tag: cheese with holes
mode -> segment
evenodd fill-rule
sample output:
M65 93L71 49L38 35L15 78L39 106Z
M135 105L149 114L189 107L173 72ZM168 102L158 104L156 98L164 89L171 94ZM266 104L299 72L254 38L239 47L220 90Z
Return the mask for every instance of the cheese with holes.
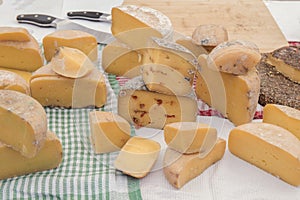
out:
M26 80L22 78L22 77L15 73L3 70L0 70L0 89L8 90L12 90L20 92L28 95L30 94L29 85L26 81Z
M135 136L129 139L127 143L124 145L114 163L116 169L121 171L125 174L129 175L136 178L142 178L146 176L150 172L158 157L161 148L159 143L153 140Z
M102 107L106 102L107 93L105 79L103 75L99 70L95 68L87 75L83 77L75 79L61 76L57 74L53 71L50 63L33 73L30 83L30 88L32 97L38 101L44 106L62 107L73 108L80 108L90 106Z
M214 107L232 122L236 125L240 125L246 123L251 122L254 116L256 109L258 101L260 86L260 80L256 70L251 70L245 75L241 75L237 76L232 74L224 73L213 70L211 70L208 66L205 56L199 56L198 60L201 67L201 71L196 74L196 80L195 91L198 98L202 100L210 106Z
M0 90L0 126L2 130L0 133L0 141L4 144L10 146L15 150L20 152L24 156L29 158L35 156L38 152L42 146L47 132L47 119L45 111L43 107L35 100L31 97L27 95L23 94L19 92L7 90Z
M119 151L130 138L130 124L124 119L118 115L110 112L92 111L89 115L90 126L91 130L91 142L93 146L94 152L98 154L101 153L106 153L110 152Z
M294 108L293 108L286 106L274 104L268 104L264 107L263 112L263 122L273 124L281 127L286 129L292 133L300 140L300 111Z
M171 185L178 189L182 188L187 183L201 174L208 168L218 161L222 159L226 148L226 141L222 139L218 139L217 143L212 150L206 157L202 158L199 157L199 153L191 154L185 155L187 154L182 154L178 152L168 148L166 151L164 158L164 166L163 171L166 178Z
M0 41L18 41L23 42L30 41L31 35L30 37L30 33L27 30L27 29L19 27L0 27Z
M262 169L292 185L296 186L300 186L300 141L291 133L285 129L272 124L262 123L249 123L237 127L232 130L231 131L229 136L228 145L230 152L236 156Z
M214 128L206 124L202 124L197 122L174 122L176 123L171 123L166 125L164 128L164 139L167 145L172 149L185 154L198 153L205 142L210 142L215 143L214 138L217 138L217 130Z
M24 71L13 69L8 68L0 67L0 70L4 70L6 71L15 73L22 77L22 78L26 80L27 83L29 83L31 76L32 73L27 71Z
M93 62L97 61L98 57L98 49L97 42L96 38L92 35L88 33L82 31L76 30L59 30L47 35L43 38L43 45L45 57L47 61L50 61L59 47L63 46L78 49L80 50L88 56L92 62Z
M0 169L0 180L9 178L17 176L25 175L31 173L52 169L58 167L62 160L62 156L63 152L62 149L62 145L60 141L54 133L48 131L44 144L41 148L37 155L31 158L27 158L23 156L16 151L0 142L0 158L1 162Z
M208 52L203 46L199 45L197 45L193 43L191 38L180 38L175 42L181 45L192 52L196 58L198 57L202 54L208 54Z

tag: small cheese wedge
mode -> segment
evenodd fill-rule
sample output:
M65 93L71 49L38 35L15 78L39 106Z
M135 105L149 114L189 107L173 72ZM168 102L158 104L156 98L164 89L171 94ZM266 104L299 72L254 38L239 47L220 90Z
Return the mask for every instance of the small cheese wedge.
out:
M171 149L167 148L164 158L164 166L163 171L166 178L171 185L178 189L182 188L187 183L201 174L209 167L218 161L222 159L226 148L226 141L222 139L218 139L217 143L212 150L206 157L200 158L198 153L185 155Z
M22 77L22 78L26 80L27 83L31 82L30 81L30 80L32 73L27 71L23 71L9 68L0 67L0 70L3 70L15 73Z
M37 155L31 158L27 158L23 156L16 151L0 142L0 158L1 162L0 169L0 180L32 173L52 169L58 167L62 160L62 156L63 152L62 149L62 145L60 141L54 133L48 131L44 144L40 150Z
M201 54L208 54L208 51L201 45L197 45L194 43L193 43L191 38L180 38L176 40L176 44L177 43L183 46L192 52L197 59Z
M91 130L91 141L94 150L96 154L102 153L106 153L110 152L119 151L129 139L131 130L130 125L127 121L118 115L110 112L92 111L89 115L90 126Z
M228 145L230 152L240 158L256 166L294 186L300 186L300 141L291 133L285 129L275 125L266 123L248 123L232 129L229 136Z
M25 94L30 95L29 85L26 81L26 80L22 78L22 77L15 73L3 70L0 70L0 89L11 90L17 91Z
M88 56L92 62L93 62L97 61L98 57L98 49L97 42L96 38L92 35L88 33L82 31L76 30L59 30L47 35L43 38L43 45L45 57L48 62L50 61L59 47L63 46L78 49L80 50Z
M6 145L11 146L15 150L20 152L24 156L30 158L35 156L38 152L42 146L47 132L47 119L45 111L43 107L35 100L31 97L27 95L23 94L19 92L8 90L0 90L0 126L2 130L0 133L0 141Z
M136 136L129 139L128 141L123 147L115 161L114 165L116 169L121 171L125 174L129 175L136 178L142 178L146 176L150 172L158 157L161 148L159 143L150 139L143 138Z
M263 122L273 124L281 127L286 129L292 133L300 140L300 111L294 108L293 108L286 106L274 104L268 104L264 107L263 112Z
M18 41L23 42L30 41L30 34L27 30L27 29L19 27L0 27L0 41Z

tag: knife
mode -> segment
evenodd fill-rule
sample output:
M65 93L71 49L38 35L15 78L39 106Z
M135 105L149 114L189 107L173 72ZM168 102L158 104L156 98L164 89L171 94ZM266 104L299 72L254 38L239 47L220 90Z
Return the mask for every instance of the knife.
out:
M104 13L100 12L90 11L71 11L66 13L69 19L80 19L92 21L101 22L111 22L111 14Z
M16 17L16 18L19 23L25 23L35 25L41 27L50 27L55 28L58 30L78 30L86 32L91 34L95 36L97 40L98 43L103 44L107 44L115 40L111 33L104 32L95 30L84 26L73 22L70 20L57 18L52 16L41 14L21 14Z

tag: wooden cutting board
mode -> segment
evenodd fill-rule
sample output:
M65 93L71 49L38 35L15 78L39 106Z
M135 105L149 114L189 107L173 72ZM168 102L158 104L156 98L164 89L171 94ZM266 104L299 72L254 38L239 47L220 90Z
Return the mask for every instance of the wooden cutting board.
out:
M159 10L169 17L172 22L175 31L179 32L188 36L191 36L194 29L201 24L222 24L228 31L230 40L238 39L251 41L257 44L261 51L262 52L270 52L280 47L288 45L287 41L268 9L265 5L262 0L124 0L124 4L131 4L147 6Z

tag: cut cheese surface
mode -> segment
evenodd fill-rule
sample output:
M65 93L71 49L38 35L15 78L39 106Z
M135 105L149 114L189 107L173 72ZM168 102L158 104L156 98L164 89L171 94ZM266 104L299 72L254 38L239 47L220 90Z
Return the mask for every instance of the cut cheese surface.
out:
M92 111L89 115L90 126L91 130L91 140L95 153L106 153L110 152L119 151L130 138L130 124L124 119L118 115L110 112Z
M62 145L60 141L54 133L48 131L47 136L43 145L40 150L35 157L29 158L24 157L16 151L0 142L0 158L1 162L0 169L0 180L23 175L36 172L41 171L52 169L58 167L62 160L62 156L63 152L62 149Z
M31 37L27 29L19 27L0 27L0 41L19 41L21 42L30 41L30 37Z
M26 80L22 78L22 77L15 73L4 70L0 70L0 89L11 90L17 91L28 95L30 94L29 85L26 81Z
M235 128L230 132L228 144L229 149L234 155L256 166L294 186L300 186L300 141L293 134L281 127L272 124L262 123L248 123Z
M158 157L161 148L159 143L155 141L148 139L135 136L129 139L128 141L123 147L119 154L114 163L115 168L119 170L128 175L132 176L136 178L141 178L146 176L150 172Z
M300 111L296 109L286 106L274 104L268 104L264 107L263 112L263 122L273 124L281 127L286 129L296 136L300 141Z
M22 77L22 78L26 80L27 83L31 82L30 81L30 80L32 73L27 71L23 71L9 68L0 67L0 70L4 70L6 71L15 73Z
M28 157L34 157L42 146L47 132L47 119L45 111L43 107L35 100L31 97L27 95L15 91L5 90L0 90L0 126L2 130L0 134L0 141L6 145L10 146L15 150L20 152L23 156Z
M220 25L210 24L204 24L195 28L194 32L192 34L192 42L198 45L209 46L214 47L223 42L227 41L228 39L228 33L226 29L224 27Z

